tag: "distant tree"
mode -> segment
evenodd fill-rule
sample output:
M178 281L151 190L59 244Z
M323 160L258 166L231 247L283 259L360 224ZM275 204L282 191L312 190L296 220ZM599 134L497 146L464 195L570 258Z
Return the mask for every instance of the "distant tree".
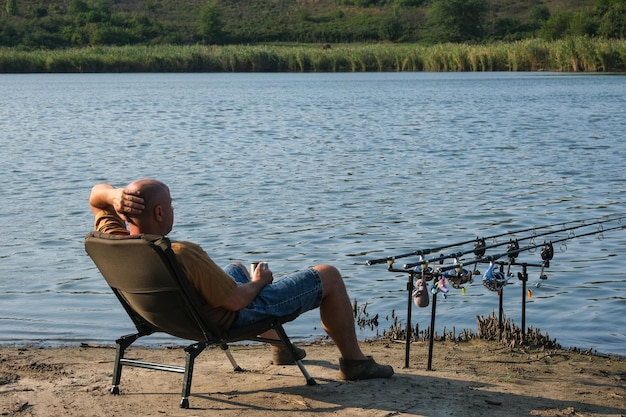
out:
M493 21L490 26L491 28L490 34L493 38L497 39L514 40L518 40L522 38L525 34L526 28L521 22L516 19L510 18L500 18Z
M11 16L16 16L18 13L18 9L17 0L7 0L6 9L8 15Z
M224 34L223 33L223 24L221 12L218 4L215 2L208 3L203 6L200 12L199 19L200 35L203 41L208 44L217 44L222 43Z
M570 11L563 12L551 15L549 19L544 22L538 32L538 37L548 40L556 40L567 36L571 34L570 27L575 14Z
M596 36L599 25L598 20L594 12L591 8L586 8L572 13L569 24L568 35L577 36Z
M536 5L531 9L529 14L529 18L531 22L536 22L540 23L548 20L550 16L550 12L547 6L543 5Z
M596 8L598 11L600 24L599 25L599 35L609 38L626 38L626 0L599 0L596 4Z
M389 17L381 21L379 31L380 38L383 40L393 41L399 38L402 34L402 27L397 17Z
M537 31L550 17L550 12L547 6L543 5L536 5L530 10L527 22L532 30Z
M481 39L484 35L484 27L487 9L487 4L486 0L433 0L427 12L427 18L431 40L435 42L461 42Z
M548 40L554 40L572 36L597 36L599 24L597 14L592 8L585 8L577 11L567 11L551 15L548 19L542 22L537 33L538 37Z
M89 7L86 2L85 2L81 0L70 0L70 1L68 9L68 13L71 14L85 13L89 11Z

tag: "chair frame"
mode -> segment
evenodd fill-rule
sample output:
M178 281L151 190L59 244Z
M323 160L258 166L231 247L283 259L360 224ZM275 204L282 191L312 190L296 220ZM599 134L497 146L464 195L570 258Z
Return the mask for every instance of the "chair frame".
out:
M135 235L125 236L105 234L94 230L85 237L85 249L136 327L137 332L125 335L116 340L116 355L110 392L116 395L120 393L119 387L124 366L136 367L183 374L182 396L179 406L183 408L189 408L189 398L191 391L194 364L197 357L209 346L220 346L225 353L235 372L244 371L237 363L228 347L229 342L251 341L276 344L280 343L288 349L305 378L307 385L316 385L316 381L310 375L297 355L297 351L285 331L283 324L296 318L298 314L282 317L272 317L249 327L225 331L220 330L203 311L199 302L199 296L190 284L183 270L179 265L171 248L171 242L167 237L152 235ZM159 332L164 332L183 339L189 339L164 330L152 323L135 311L120 289L112 281L111 272L107 266L112 260L106 259L98 253L102 250L106 252L119 244L134 245L149 245L157 257L169 271L176 288L186 303L185 307L195 323L193 325L197 330L196 340L185 348L185 366L179 366L125 358L126 350L139 338ZM257 336L268 330L275 330L279 337L280 341ZM125 252L124 256L133 256Z

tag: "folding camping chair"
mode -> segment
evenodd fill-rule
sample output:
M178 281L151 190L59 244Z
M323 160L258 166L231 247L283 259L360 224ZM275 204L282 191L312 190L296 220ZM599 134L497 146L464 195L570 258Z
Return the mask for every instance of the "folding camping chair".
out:
M295 349L282 324L295 319L296 315L271 318L253 326L241 329L222 331L214 324L200 306L199 296L193 288L177 262L168 237L149 235L117 236L93 231L85 237L85 249L124 308L136 327L137 333L123 336L116 341L117 346L111 393L118 394L123 365L184 374L180 408L189 408L189 399L195 358L208 346L219 345L225 352L235 371L242 371L228 348L228 343L242 341L277 342L257 336L271 328L276 331L282 344L289 350L306 380L307 385L317 384L297 357ZM184 367L124 358L126 349L139 338L158 332L163 332L179 338L195 341L185 348L186 358Z

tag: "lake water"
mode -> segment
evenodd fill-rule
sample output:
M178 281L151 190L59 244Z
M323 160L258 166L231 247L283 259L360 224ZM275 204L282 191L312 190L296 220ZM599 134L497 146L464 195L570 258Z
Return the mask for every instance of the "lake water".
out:
M535 226L623 213L626 200L626 76L526 73L370 73L364 74L132 74L0 75L0 147L2 202L0 213L0 345L73 345L81 342L108 343L133 330L130 322L83 250L83 236L93 227L87 201L92 184L104 181L123 186L137 177L156 177L170 185L177 213L172 238L199 242L217 262L268 260L276 277L306 265L331 262L342 270L351 297L381 317L378 329L359 329L359 338L373 337L391 325L391 312L406 322L406 274L388 272L385 265L365 266L367 260ZM570 240L558 245L545 282L537 289L539 268L529 268L529 286L535 291L527 304L526 322L564 345L626 355L626 232L618 230ZM451 290L446 299L437 299L436 329L476 329L475 315L487 316L498 309L498 296L481 285L479 277L465 292ZM309 312L286 327L295 340L309 340L323 335L316 312ZM521 283L516 279L505 289L504 310L517 325L521 323ZM413 309L412 321L424 329L429 325L431 309ZM539 253L523 252L517 261L538 262Z

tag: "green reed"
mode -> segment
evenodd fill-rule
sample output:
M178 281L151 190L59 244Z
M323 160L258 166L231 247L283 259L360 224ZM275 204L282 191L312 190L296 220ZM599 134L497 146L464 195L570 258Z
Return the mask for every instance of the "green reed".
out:
M97 47L76 49L23 51L6 48L0 49L0 73L64 73L87 72L342 72L425 71L434 72L465 71L503 71L618 72L626 71L626 40L609 40L580 37L554 41L532 39L509 43L500 42L484 45L454 44L425 45L413 44L339 44L326 48L310 44L294 44L207 46L202 45L182 46L167 45L151 46Z

